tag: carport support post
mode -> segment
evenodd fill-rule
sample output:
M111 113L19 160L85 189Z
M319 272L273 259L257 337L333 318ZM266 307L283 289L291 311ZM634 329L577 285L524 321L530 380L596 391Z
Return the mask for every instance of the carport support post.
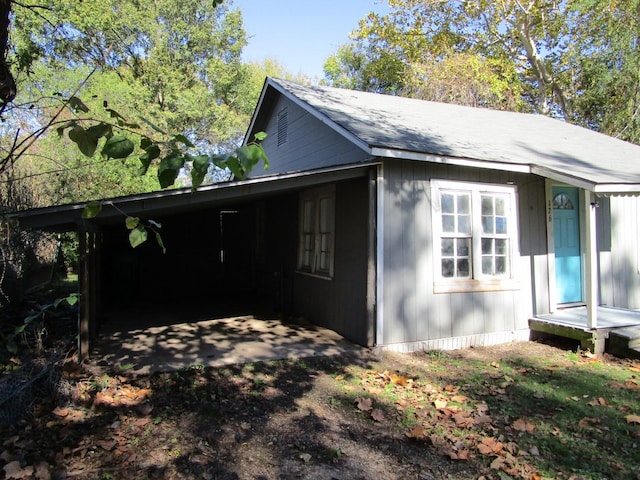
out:
M96 244L98 237L97 233L82 227L79 232L79 288L80 294L78 324L78 357L79 361L85 360L89 356L90 346L90 340L96 335L94 325L96 314L96 307L95 303L97 292L95 287L96 273Z

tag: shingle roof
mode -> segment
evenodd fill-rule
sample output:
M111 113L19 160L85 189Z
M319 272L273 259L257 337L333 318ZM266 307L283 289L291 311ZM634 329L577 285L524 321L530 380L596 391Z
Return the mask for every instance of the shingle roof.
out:
M372 155L476 165L485 168L522 169L599 192L640 192L640 147L593 131L542 115L527 114L461 106L322 86L304 86L289 81L268 79L265 88L271 87L295 101L349 138L356 138L368 148Z

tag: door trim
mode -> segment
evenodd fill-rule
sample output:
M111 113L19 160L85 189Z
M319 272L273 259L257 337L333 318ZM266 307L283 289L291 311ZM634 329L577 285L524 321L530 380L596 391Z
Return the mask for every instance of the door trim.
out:
M585 304L585 246L586 236L584 215L579 215L580 258L581 266L581 300L577 302L562 304L558 305L558 300L556 278L554 233L553 210L553 187L568 187L577 188L578 192L578 208L582 208L585 193L583 189L572 185L546 179L545 186L545 212L547 228L548 267L549 307L551 313L561 308Z

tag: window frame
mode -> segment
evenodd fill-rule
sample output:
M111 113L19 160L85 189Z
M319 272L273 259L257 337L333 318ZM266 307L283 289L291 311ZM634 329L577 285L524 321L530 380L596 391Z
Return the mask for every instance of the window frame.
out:
M512 290L518 289L519 285L516 277L518 253L518 240L517 187L513 185L502 185L444 180L431 180L431 206L433 242L434 293L443 293ZM444 277L443 272L443 258L447 258L443 253L442 240L447 238L460 239L469 238L470 245L468 249L468 276L458 277ZM483 232L483 217L482 202L483 197L505 198L505 211L503 215L492 213L493 225L498 225L498 218L504 218L506 222L505 233L494 232L488 233ZM463 211L461 215L456 208L453 213L442 211L442 192L469 196L469 214L470 232L458 232L459 218L465 215ZM505 275L483 273L483 258L492 258L492 264L495 268L496 259L506 257ZM495 240L507 239L507 244L504 253L496 254L494 248L489 256L482 251L482 239L493 239L492 245L496 244ZM443 223L443 214L451 215L456 226L453 232L444 232ZM465 256L454 251L452 257L455 276L458 258L465 260ZM458 243L452 242L454 246Z
M334 275L335 241L335 185L328 186L305 191L300 193L299 200L298 254L296 271L302 274L309 275L325 279L332 279Z

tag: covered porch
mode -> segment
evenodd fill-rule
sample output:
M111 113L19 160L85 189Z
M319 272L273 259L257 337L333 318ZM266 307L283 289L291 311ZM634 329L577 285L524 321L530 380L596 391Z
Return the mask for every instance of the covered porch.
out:
M608 353L624 356L640 357L640 311L604 306L598 306L596 310L597 322L596 327L590 326L589 309L585 306L578 306L556 310L554 313L537 315L529 319L529 325L533 338L548 335L554 335L579 341L583 349L587 349L597 354Z

